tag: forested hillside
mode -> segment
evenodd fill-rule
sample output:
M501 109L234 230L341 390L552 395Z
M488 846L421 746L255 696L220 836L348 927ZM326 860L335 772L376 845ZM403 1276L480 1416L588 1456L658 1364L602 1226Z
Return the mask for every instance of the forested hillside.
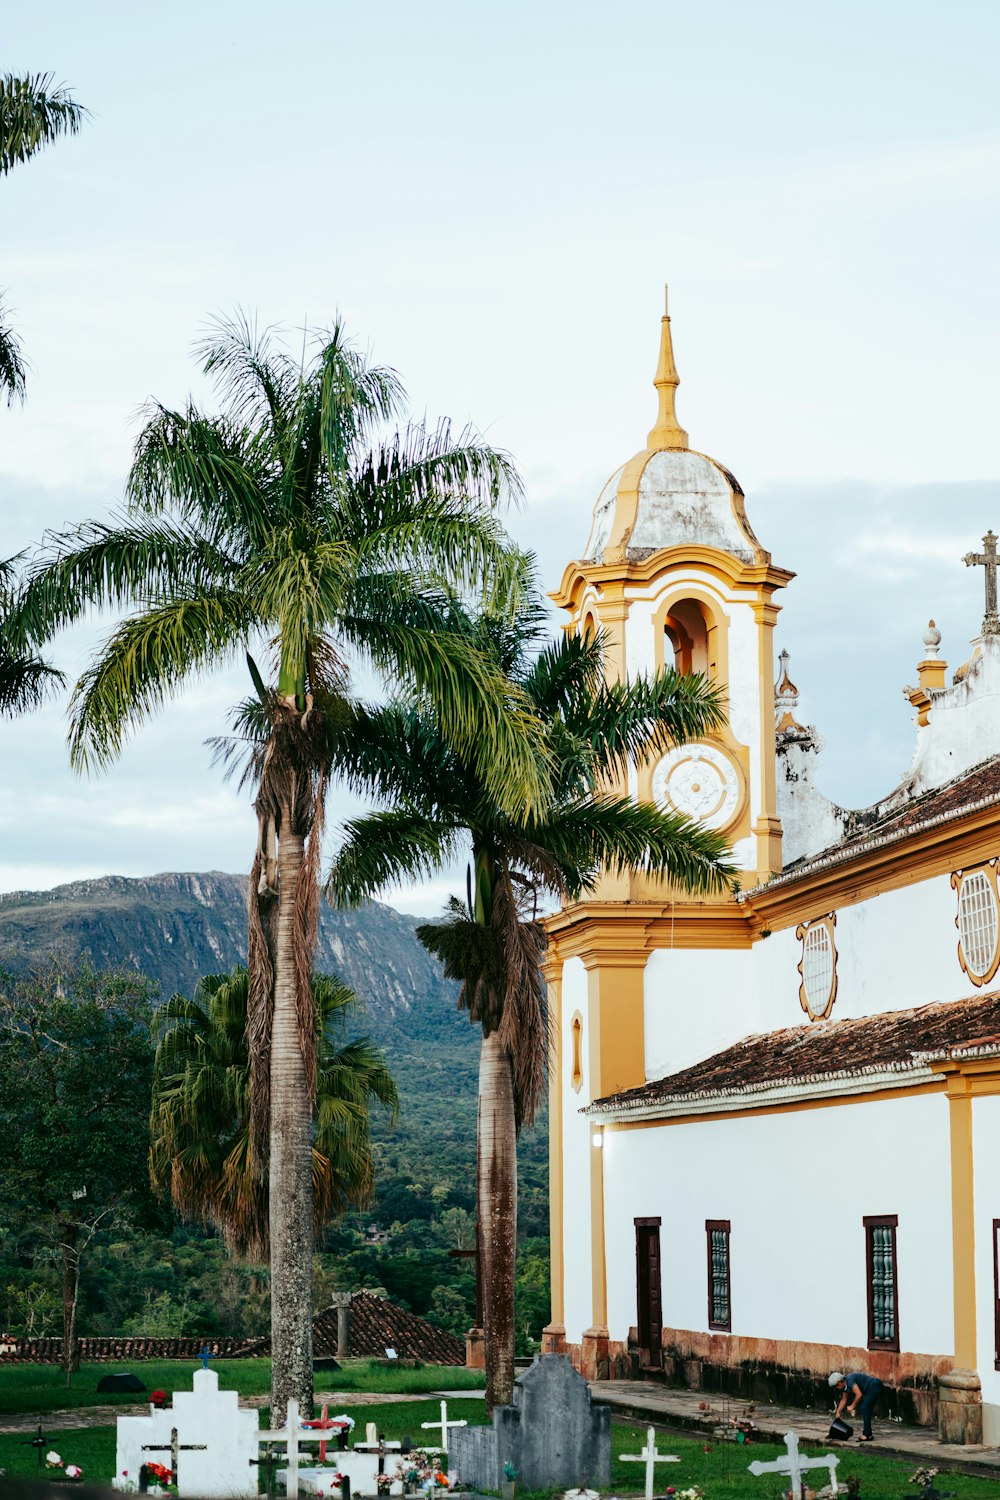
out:
M463 1334L475 1311L473 1262L447 1253L474 1245L475 1120L479 1032L456 1006L457 987L446 980L413 935L417 920L376 903L353 913L322 909L317 968L340 974L363 1002L354 1031L371 1036L385 1051L401 1096L400 1118L393 1132L376 1120L377 1198L371 1210L333 1225L316 1260L317 1306L336 1288L383 1287L396 1300ZM245 957L245 879L214 872L129 879L111 876L43 891L0 895L0 956L7 967L22 968L44 955L88 953L97 968L132 964L156 982L162 995L191 992L202 973L225 971ZM266 1276L261 1268L232 1266L216 1240L195 1227L176 1225L172 1234L105 1234L95 1249L92 1274L86 1278L81 1332L264 1332L267 1320ZM544 1120L521 1140L519 1321L521 1346L547 1322L547 1135ZM53 1267L40 1263L27 1242L0 1236L0 1322L5 1330L57 1331L58 1293Z

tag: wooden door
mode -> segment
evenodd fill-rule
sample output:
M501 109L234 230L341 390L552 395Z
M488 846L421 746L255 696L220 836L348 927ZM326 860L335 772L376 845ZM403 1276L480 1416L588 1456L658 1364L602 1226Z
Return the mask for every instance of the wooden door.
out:
M635 1223L636 1239L638 1343L654 1363L659 1363L662 1329L662 1305L659 1218L636 1218Z

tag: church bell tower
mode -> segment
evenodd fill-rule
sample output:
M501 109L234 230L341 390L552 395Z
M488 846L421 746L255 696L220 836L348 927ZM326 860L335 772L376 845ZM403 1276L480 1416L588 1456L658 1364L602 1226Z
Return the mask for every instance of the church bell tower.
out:
M773 564L748 524L742 490L733 475L716 460L691 449L674 407L678 383L668 315L664 312L655 378L659 410L644 447L613 473L598 498L584 554L568 565L553 599L569 613L567 631L602 631L605 641L605 672L609 681L632 680L668 665L705 674L723 690L727 719L717 732L632 767L617 790L690 816L722 834L731 848L743 887L756 885L781 870L781 827L776 808L773 630L778 610L772 596L794 576ZM550 1077L550 1207L552 1320L543 1337L544 1350L577 1349L581 1369L590 1379L606 1371L609 1357L605 1244L605 1169L611 1166L617 1139L591 1127L582 1111L590 1102L668 1072L684 1047L692 1016L712 1008L716 993L748 994L752 921L734 895L688 896L657 876L606 874L592 894L547 919L549 1004L554 1024ZM692 965L699 958L710 951L713 992L704 993Z
M746 517L743 491L734 476L715 459L691 449L674 409L678 383L668 313L662 316L659 358L654 379L659 411L644 448L614 472L599 496L583 558L570 563L553 598L570 613L569 630L603 629L607 640L605 669L609 680L631 679L669 665L706 674L726 693L728 723L712 737L673 749L652 764L636 767L631 794L688 815L726 836L745 884L754 884L781 870L781 833L775 794L773 629L778 610L771 597L795 575L776 567L755 536ZM639 876L604 881L600 895L611 900L649 899L653 888Z

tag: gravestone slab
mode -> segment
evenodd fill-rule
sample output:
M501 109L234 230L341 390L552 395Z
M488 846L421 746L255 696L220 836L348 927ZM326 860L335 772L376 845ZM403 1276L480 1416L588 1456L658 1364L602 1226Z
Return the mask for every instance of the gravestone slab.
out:
M611 1408L593 1403L587 1383L575 1370L568 1355L543 1353L516 1379L513 1405L493 1409L492 1425L455 1430L450 1440L450 1458L465 1484L473 1490L499 1490L507 1462L516 1470L518 1487L533 1490L579 1487L607 1488L610 1483L611 1439Z

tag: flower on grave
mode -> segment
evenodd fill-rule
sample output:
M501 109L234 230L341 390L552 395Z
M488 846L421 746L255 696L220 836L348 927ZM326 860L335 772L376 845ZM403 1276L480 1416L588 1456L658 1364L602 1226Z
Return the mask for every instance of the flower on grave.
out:
M377 1476L377 1493L380 1495L388 1495L392 1484L392 1477L386 1473L379 1473ZM397 1473L399 1467L397 1465Z
M52 1468L62 1467L63 1462L59 1453L54 1450L50 1450L46 1455L45 1461L47 1467Z
M73 1464L67 1464L64 1471L67 1478L73 1480L80 1480L83 1476L83 1471L80 1466Z
M932 1484L940 1471L936 1468L921 1466L916 1469L909 1479L909 1483L926 1488Z
M517 1476L517 1471L511 1461L507 1460L504 1465L504 1478L509 1481L515 1481Z
M157 1389L150 1393L150 1403L157 1408L162 1408L167 1405L168 1397L166 1392L161 1389Z
M703 1500L704 1492L700 1486L693 1486L679 1492L679 1500Z

